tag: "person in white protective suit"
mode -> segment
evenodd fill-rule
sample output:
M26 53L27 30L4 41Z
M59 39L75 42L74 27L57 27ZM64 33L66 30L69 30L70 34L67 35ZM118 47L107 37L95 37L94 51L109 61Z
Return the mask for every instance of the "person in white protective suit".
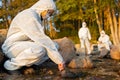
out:
M71 73L67 73L66 69L65 71L65 65L64 67L65 62L64 62L63 58L60 53L59 53L57 48L55 42L52 41L44 32L44 28L41 23L42 21L42 19L46 19L50 16L55 12L56 8L55 4L53 0L40 0L37 2L31 7L27 9L22 11L23 12L18 13L12 21L9 29L7 35L6 39L3 44L2 47L2 49L5 55L9 58L4 64L5 69L9 70L10 71L14 71L19 69L24 66L39 65L46 61L46 60L50 58L51 60L57 64L58 64L58 68L61 72L61 76L64 77L72 77L73 75L71 71Z
M105 32L103 29L100 33L100 37L98 39L98 50L101 50L102 47L105 47L109 52L112 45L111 41L110 41L109 37Z
M81 48L85 49L86 47L87 51L87 55L90 55L91 51L90 47L90 43L89 40L91 40L91 35L86 23L87 22L83 22L82 25L83 26L79 29L78 34L80 40L81 46Z

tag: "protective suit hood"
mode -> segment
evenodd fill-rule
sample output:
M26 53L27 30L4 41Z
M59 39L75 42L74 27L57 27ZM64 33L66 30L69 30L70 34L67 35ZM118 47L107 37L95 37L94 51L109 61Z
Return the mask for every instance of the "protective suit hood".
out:
M101 37L105 36L105 31L103 29L100 33Z
M86 22L83 22L82 25L83 28L87 27L86 26Z
M52 9L52 10L56 10L56 8L55 4L53 0L40 0L34 4L31 8L31 9L36 10L37 13L39 14L45 10Z

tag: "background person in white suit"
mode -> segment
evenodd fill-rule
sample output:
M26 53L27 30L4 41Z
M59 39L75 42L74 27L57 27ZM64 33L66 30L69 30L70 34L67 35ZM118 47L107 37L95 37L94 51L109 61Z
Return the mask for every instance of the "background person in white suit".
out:
M86 47L87 51L88 56L91 52L89 39L90 41L91 39L91 35L86 23L87 22L83 22L82 25L82 26L79 30L78 34L80 41L81 45L82 46L80 47L85 49Z
M58 51L57 46L56 48L55 42L54 42L46 35L45 35L44 31L44 27L42 24L42 19L46 19L50 17L55 11L56 10L56 6L53 0L40 0L31 7L27 9L22 11L23 12L18 13L12 21L9 29L7 35L6 39L3 44L2 47L2 49L5 55L9 58L4 64L5 69L6 69L12 72L13 71L17 70L24 66L39 65L46 61L49 58L54 62L57 64L58 64L58 68L61 72L62 77L73 77L72 74L73 73L66 73L64 63L65 63L62 56L61 55Z
M100 51L102 47L105 47L109 52L110 50L110 49L112 45L112 44L109 37L105 32L103 29L100 33L100 36L98 40L98 48Z

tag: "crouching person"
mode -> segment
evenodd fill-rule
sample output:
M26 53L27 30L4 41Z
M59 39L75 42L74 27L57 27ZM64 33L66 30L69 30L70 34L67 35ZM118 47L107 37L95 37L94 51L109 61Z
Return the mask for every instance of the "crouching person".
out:
M107 56L110 51L112 44L109 38L109 36L105 33L106 32L102 30L100 33L100 36L98 40L98 49L100 52L99 58L100 57L101 58L106 56L106 54Z
M50 58L51 60L57 64L58 64L58 68L61 73L61 76L64 77L74 77L75 74L69 71L66 71L64 62L63 58L58 51L58 50L55 45L55 44L44 32L44 28L42 24L41 25L42 20L49 18L55 11L56 9L55 2L54 4L53 0L39 0L38 2L31 7L25 10L24 10L16 15L16 16L12 21L9 29L7 35L6 39L3 44L2 47L2 49L4 53L9 59L5 61L4 65L5 69L9 71L10 73L14 72L18 70L24 66L28 66L27 67L34 65L39 65L46 61L46 60Z

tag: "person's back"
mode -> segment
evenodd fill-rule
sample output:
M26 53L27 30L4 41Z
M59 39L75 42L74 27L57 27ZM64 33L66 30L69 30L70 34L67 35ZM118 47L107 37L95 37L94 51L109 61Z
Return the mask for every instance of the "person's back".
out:
M10 27L8 31L6 39L3 45L2 44L3 53L4 51L7 55L7 52L5 52L6 48L13 45L13 43L17 42L18 41L25 41L32 40L27 36L29 35L26 35L25 31L29 29L28 28L26 25L27 25L29 24L25 21L29 21L28 18L29 20L32 16L32 20L34 17L34 19L37 18L39 19L39 17L35 16L37 17L33 16L35 15L35 12L29 9L25 9L27 10L22 10L24 11L20 12L15 16L10 25ZM30 30L31 29L33 28L34 30L34 27L29 27ZM31 23L30 26L32 26ZM25 22L27 23L22 23ZM37 16L37 13L36 14Z

